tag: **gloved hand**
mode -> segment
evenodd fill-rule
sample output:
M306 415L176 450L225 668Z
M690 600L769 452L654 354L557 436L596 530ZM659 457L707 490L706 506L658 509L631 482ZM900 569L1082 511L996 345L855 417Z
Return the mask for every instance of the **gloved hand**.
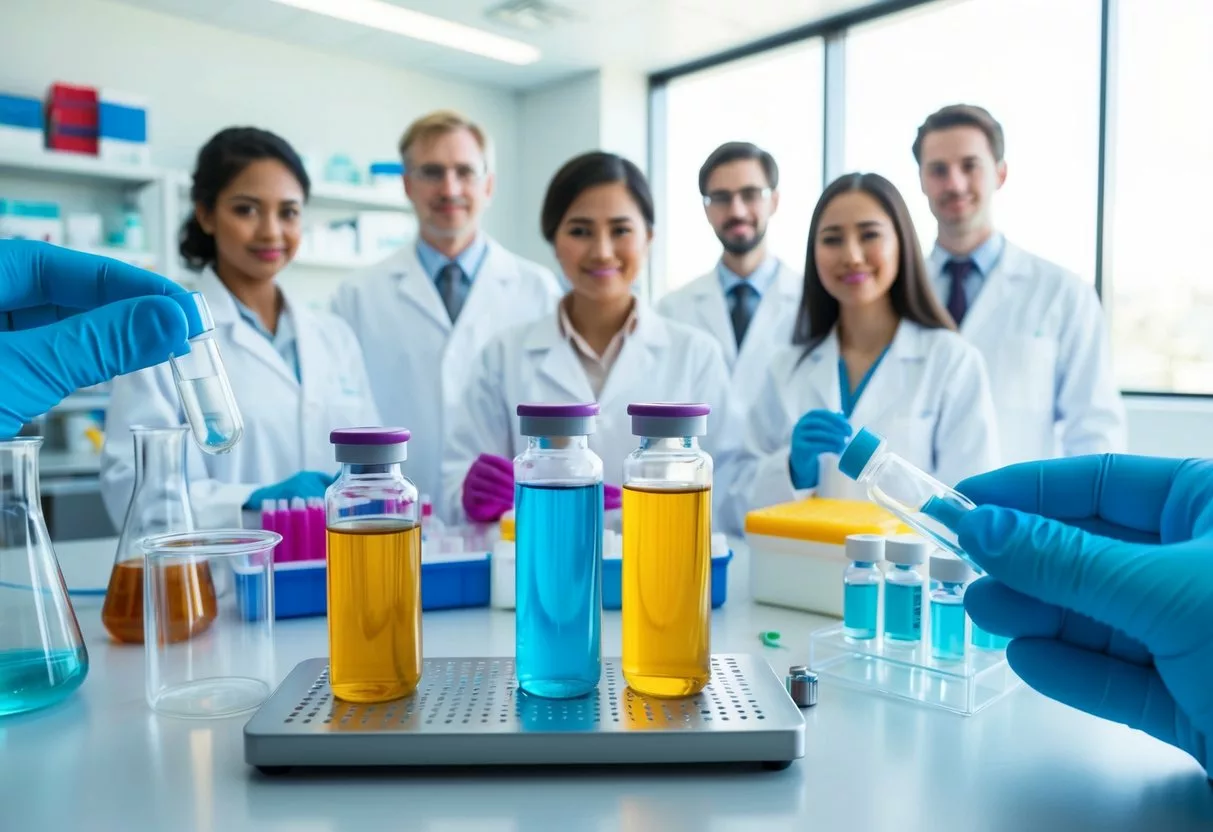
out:
M621 509L622 505L622 488L604 483L604 510L609 511Z
M1084 711L1134 727L1190 753L1213 774L1213 461L1102 455L1019 464L963 481L957 488L979 505L956 524L961 546L989 573L967 590L965 605L974 622L989 632L1013 638L1006 651L1009 664L1026 683L1046 695Z
M817 409L805 413L796 424L792 434L789 467L793 484L797 490L817 487L819 474L818 460L821 453L842 453L852 432L851 426L840 413Z
M187 296L183 288L170 281L120 262L35 241L3 240L0 249L0 439L15 436L23 424L44 413L75 390L163 362L172 354L187 352L186 339L201 332L201 322L193 305L167 297L176 294L183 301Z
M277 483L258 488L250 496L244 505L245 509L258 509L265 500L278 500L282 499L324 497L326 489L336 480L336 475L315 471L300 471Z
M462 505L469 518L476 522L495 522L514 505L514 477L512 461L496 455L481 454L471 465L463 483Z

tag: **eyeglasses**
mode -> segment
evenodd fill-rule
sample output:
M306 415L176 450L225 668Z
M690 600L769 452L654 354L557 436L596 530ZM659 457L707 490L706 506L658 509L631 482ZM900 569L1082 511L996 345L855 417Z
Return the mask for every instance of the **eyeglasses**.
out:
M433 185L445 182L452 171L459 182L466 186L474 185L480 182L486 174L486 170L468 165L456 165L452 167L428 163L417 166L414 170L406 172L408 176L424 184Z
M733 202L735 197L740 196L745 205L752 206L770 197L773 190L769 187L748 186L735 191L719 190L710 192L703 197L704 205L721 208L729 207Z

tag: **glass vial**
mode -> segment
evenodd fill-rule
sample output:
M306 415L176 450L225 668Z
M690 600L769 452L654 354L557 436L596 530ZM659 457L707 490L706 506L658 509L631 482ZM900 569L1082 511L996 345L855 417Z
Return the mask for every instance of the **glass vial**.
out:
M227 452L242 438L243 422L215 338L215 323L204 296L199 292L192 292L190 297L196 305L202 322L202 332L189 340L189 351L183 355L170 357L170 361L184 412L196 443L205 453L216 454Z
M713 460L699 446L697 437L706 434L709 409L707 404L632 404L628 406L633 434L641 438L639 447L624 462L622 520L622 670L627 683L637 693L666 698L688 697L700 692L710 680L710 575Z
M140 544L147 537L195 531L195 522L189 498L185 469L185 438L190 428L182 426L165 427L135 427L131 429L134 446L135 472L134 487L121 532L102 610L102 623L112 638L118 642L135 644L144 643L144 588L145 556ZM218 614L214 581L206 559L189 560L181 559L164 567L160 579L164 588L161 633L170 644L182 641L208 630Z
M963 603L966 588L976 575L966 562L948 553L936 552L930 557L931 597L930 608L931 654L935 659L943 661L960 661L965 657L966 616Z
M980 574L984 574L960 546L954 529L963 515L975 507L973 503L958 492L940 482L888 449L886 439L862 427L851 440L839 460L839 471L865 487L871 499L894 514L913 529L964 560Z
M82 684L88 672L88 656L42 513L39 481L38 454L43 440L37 437L0 440L0 716L28 712L60 703Z
M329 436L342 472L326 492L327 592L331 687L336 698L355 703L378 703L405 697L414 692L422 674L421 540L417 489L402 473L401 464L407 457L408 429L367 427L333 430Z
M975 623L971 623L970 627L971 631L970 639L973 647L980 650L994 651L1004 650L1010 642L1010 638L995 635L978 627Z
M884 635L887 640L909 644L919 642L922 636L922 614L924 579L915 569L926 562L932 546L929 542L915 535L897 535L887 539L885 546L885 558L892 566L885 578Z
M875 639L878 631L878 611L883 573L878 564L884 560L884 536L869 534L853 534L846 537L845 548L846 556L850 563L844 572L843 582L844 586L843 617L844 635L857 640Z
M601 600L603 521L603 467L601 459L588 447L588 436L595 431L598 404L565 405L519 404L520 433L528 438L528 447L514 460L516 561L515 568L516 616L516 673L520 689L529 694L552 699L585 696L597 686L601 673Z

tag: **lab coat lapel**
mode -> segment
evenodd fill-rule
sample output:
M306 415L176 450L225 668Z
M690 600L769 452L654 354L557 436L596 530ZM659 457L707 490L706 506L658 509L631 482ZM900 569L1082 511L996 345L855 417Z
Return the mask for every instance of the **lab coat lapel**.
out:
M922 360L921 333L912 323L903 320L899 325L887 353L871 376L851 415L850 422L855 427L879 423L886 412L895 405L906 400L910 392L909 385L915 376L911 363Z
M1019 271L1019 251L1006 241L1003 252L991 273L985 280L975 300L966 313L960 327L961 334L965 336L979 335L982 330L990 326L998 326L997 317L1000 310L1005 308L1006 303L1013 290L1013 284Z
M561 333L557 316L553 315L531 329L525 348L528 355L537 363L539 376L558 389L572 402L594 402L593 392L583 369L574 352L574 348Z
M426 272L416 254L416 242L406 246L400 253L395 277L399 293L428 317L444 332L449 334L451 330L450 318L442 299L434 282Z
M803 378L803 392L796 391L791 394L792 400L802 404L790 416L795 420L811 409L825 409L835 412L841 412L841 393L838 380L838 369L839 347L835 328L818 347L800 361L793 373L793 379Z
M798 306L802 289L802 279L780 261L775 280L762 298L747 331L759 337L747 337L743 343L738 362L747 365L750 360L763 353L769 354L769 333L771 329L776 328L788 313L787 306ZM760 373L766 368L756 367L754 371ZM731 326L729 322L730 338L732 331Z
M710 333L720 342L727 365L732 368L738 357L736 341L725 298L716 272L712 271L695 282L696 290L692 300L695 316L700 326Z
M292 372L267 338L242 319L231 294L211 269L207 269L199 276L198 287L206 299L217 328L225 327L234 346L261 363L292 385L299 384Z
M653 311L642 304L638 297L637 302L637 326L634 332L626 336L621 350L606 380L600 400L610 401L628 389L635 387L635 380L649 377L662 365L663 355L670 341L667 323ZM620 407L616 412L624 412Z

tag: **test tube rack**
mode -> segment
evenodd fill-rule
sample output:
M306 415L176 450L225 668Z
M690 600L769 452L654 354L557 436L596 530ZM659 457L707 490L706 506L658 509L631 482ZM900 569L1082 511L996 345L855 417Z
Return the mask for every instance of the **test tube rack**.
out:
M781 770L804 755L805 721L783 684L763 658L724 654L711 656L712 681L699 694L683 699L655 699L628 689L618 658L604 658L601 683L590 695L570 700L539 699L518 691L512 658L426 658L420 685L410 697L382 704L358 705L335 699L329 684L327 658L310 659L298 664L244 728L245 760L265 773L281 774L297 767L386 766L447 766L756 763L769 770Z
M821 629L811 634L809 666L824 682L828 680L968 716L975 714L1016 690L1022 683L1007 663L1005 651L978 649L967 643L964 658L943 660L932 657L929 637L913 642L895 642L878 634L875 638L859 640L848 637L840 624Z

